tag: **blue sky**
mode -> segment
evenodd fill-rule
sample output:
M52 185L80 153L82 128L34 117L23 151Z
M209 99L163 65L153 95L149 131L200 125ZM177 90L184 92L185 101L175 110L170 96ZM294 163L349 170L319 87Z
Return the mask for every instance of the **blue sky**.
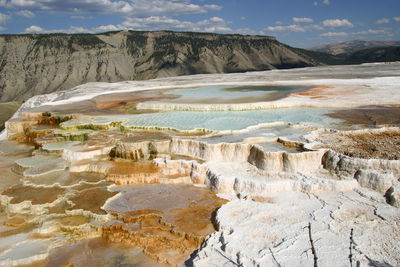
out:
M0 33L38 33L61 32L73 33L88 32L94 33L115 30L167 30L270 35L275 36L281 41L290 45L300 47L309 47L317 45L358 39L363 40L400 40L400 0L0 0Z

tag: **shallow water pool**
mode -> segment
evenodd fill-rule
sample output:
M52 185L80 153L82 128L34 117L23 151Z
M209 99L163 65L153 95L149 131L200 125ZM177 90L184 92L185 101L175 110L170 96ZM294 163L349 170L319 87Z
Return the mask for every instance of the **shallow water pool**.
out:
M200 128L214 131L237 130L244 129L248 127L265 123L271 123L279 121L296 124L301 122L312 124L319 126L327 126L341 121L339 120L323 116L331 111L327 109L293 108L283 108L281 109L258 110L246 111L224 111L202 112L198 112L176 111L136 115L127 117L123 125L129 127L161 127L172 128L180 130L191 130Z
M234 86L230 85L210 86L190 88L169 90L164 93L166 95L173 95L177 97L173 98L164 98L157 101L151 101L148 103L156 103L160 102L169 103L189 103L212 104L246 103L277 100L287 96L289 94L295 92L304 91L312 88L311 86L297 85L275 85L256 85Z

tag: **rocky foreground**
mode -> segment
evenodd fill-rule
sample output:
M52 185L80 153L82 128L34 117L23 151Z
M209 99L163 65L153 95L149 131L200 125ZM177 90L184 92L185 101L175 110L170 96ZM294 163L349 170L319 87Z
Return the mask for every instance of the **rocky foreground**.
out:
M238 130L182 129L154 125L145 127L128 121L132 116L147 117L152 114L169 117L169 112L139 109L141 103L164 99L158 94L136 90L141 86L128 88L129 84L114 84L114 90L132 90L131 94L112 94L97 96L105 84L91 85L93 96L81 96L84 86L70 92L30 99L6 125L7 140L0 141L0 199L1 203L0 264L7 266L22 266L28 264L39 266L82 266L100 263L106 266L124 265L163 266L398 266L400 262L400 248L397 241L400 237L400 161L398 157L400 129L396 123L380 125L360 123L348 125L351 116L346 113L346 121L327 119L333 114L343 117L343 104L354 106L352 101L335 103L340 108L327 115L316 110L316 116L324 125L282 122L260 124ZM360 102L369 103L368 92L396 90L394 86L378 83L398 78L390 76L384 80L333 80L328 89L319 90L320 86L276 100L283 104L296 105L300 99L309 99L312 105L335 104L332 100L360 96ZM391 104L399 99L393 97L379 99L376 104ZM351 84L354 90L343 97L343 87ZM237 122L227 115L228 122L232 127ZM322 81L313 80L312 84L321 85ZM250 76L243 75L242 79L255 79ZM394 122L388 114L387 121ZM283 113L291 112L282 108Z

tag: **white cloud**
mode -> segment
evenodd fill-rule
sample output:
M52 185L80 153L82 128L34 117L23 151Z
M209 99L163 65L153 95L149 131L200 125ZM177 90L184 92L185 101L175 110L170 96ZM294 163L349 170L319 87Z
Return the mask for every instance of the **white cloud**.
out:
M328 27L353 27L353 25L349 20L345 19L328 19L330 20L325 20L322 22L323 26Z
M57 29L47 30L35 25L33 25L25 29L25 33L52 33L56 32L71 33L94 33L110 31L127 30L164 30L187 31L215 32L222 33L234 33L251 34L255 33L259 34L259 32L253 32L249 29L242 29L234 30L229 27L230 23L219 17L212 17L208 19L195 22L187 21L183 21L165 16L150 16L152 17L140 18L127 18L123 23L115 25L104 25L88 29L80 27L71 27L67 29Z
M390 33L389 29L377 29L379 30L373 29L369 29L367 30L354 33L354 35L389 35Z
M138 30L182 30L184 29L189 30L193 30L193 31L197 30L195 23L186 21L182 21L165 16L150 16L152 17L140 18L133 17L131 18L127 18L122 24L123 27Z
M16 15L28 18L34 18L35 16L36 15L32 12L28 10L21 10L14 13L16 14Z
M240 19L241 20L246 20L246 17L245 16L241 16Z
M240 29L236 29L232 32L245 35L262 35L263 33L264 32L254 30L249 28L238 28Z
M330 0L322 0L321 3L322 4L326 5L330 5ZM313 2L314 6L318 6L320 3L317 1L315 1Z
M286 26L270 26L265 29L272 32L281 32L285 31L300 32L306 32L306 29L303 27L299 25L290 25Z
M82 27L71 26L68 30L67 30L63 32L70 33L93 33L93 31L91 31ZM56 32L60 32L63 30L56 30Z
M382 18L378 20L377 19L376 24L386 24L390 22L390 20L386 18Z
M31 26L27 28L26 28L24 32L27 33L44 33L45 31L44 29L38 26L34 25Z
M283 25L274 26L270 26L265 29L268 32L282 32L286 31L297 32L304 32L317 30L320 31L325 29L321 26L317 24L300 25L296 24L292 24L292 25L283 26Z
M206 32L221 33L231 33L232 31L233 30L229 27L223 26L209 26L211 27L207 27L203 30Z
M305 18L293 17L292 19L294 23L312 23L313 21L313 19L309 18Z
M218 11L222 9L222 6L217 5L213 4L211 5L204 5L204 8L211 10Z
M222 6L214 5L200 5L191 3L192 0L137 0L133 1L123 0L116 1L110 0L62 0L64 1L56 0L1 0L0 5L9 8L23 8L32 11L60 12L73 13L93 13L118 14L142 16L163 15L175 15L199 13L204 13L210 10L220 10Z
M328 32L326 33L320 34L321 37L339 37L348 36L348 33L344 32Z
M311 25L307 25L307 29L312 30L317 30L321 31L325 29L321 26L317 24L313 24Z
M31 26L25 29L24 33L94 33L94 31L81 27L71 26L70 28L66 29L59 29L47 30L41 27L34 25Z
M227 25L230 23L219 17L214 17L204 20L196 22L187 21L183 21L169 17L165 16L150 16L152 17L140 18L128 18L118 27L123 28L127 28L137 30L167 30L190 31L195 31L218 32L232 32L232 29Z
M102 25L104 26L100 26L93 29L94 32L101 32L116 31L124 29L125 28L118 27L120 26L112 25Z
M393 17L394 20L398 22L400 22L400 17Z
M78 15L74 15L69 17L72 19L91 19L95 18L92 16L88 16Z
M5 24L10 17L10 16L6 14L0 13L0 24Z

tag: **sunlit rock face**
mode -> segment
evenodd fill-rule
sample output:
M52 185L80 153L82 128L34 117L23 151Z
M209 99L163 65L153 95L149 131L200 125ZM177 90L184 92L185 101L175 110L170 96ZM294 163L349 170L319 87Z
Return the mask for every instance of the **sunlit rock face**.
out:
M348 75L349 67L327 67L281 72L266 72L216 76L198 76L113 84L95 83L80 86L70 91L35 97L27 101L7 124L0 143L0 266L90 266L102 263L106 266L135 264L141 266L298 266L306 265L337 266L400 265L399 248L396 242L400 236L397 225L400 221L400 189L399 126L395 117L400 100L393 82L399 80L395 65L351 66L352 75ZM385 109L387 116L377 115L374 107L357 107L372 104L379 110ZM262 102L254 102L253 98L262 96ZM213 93L216 99L208 99Z

